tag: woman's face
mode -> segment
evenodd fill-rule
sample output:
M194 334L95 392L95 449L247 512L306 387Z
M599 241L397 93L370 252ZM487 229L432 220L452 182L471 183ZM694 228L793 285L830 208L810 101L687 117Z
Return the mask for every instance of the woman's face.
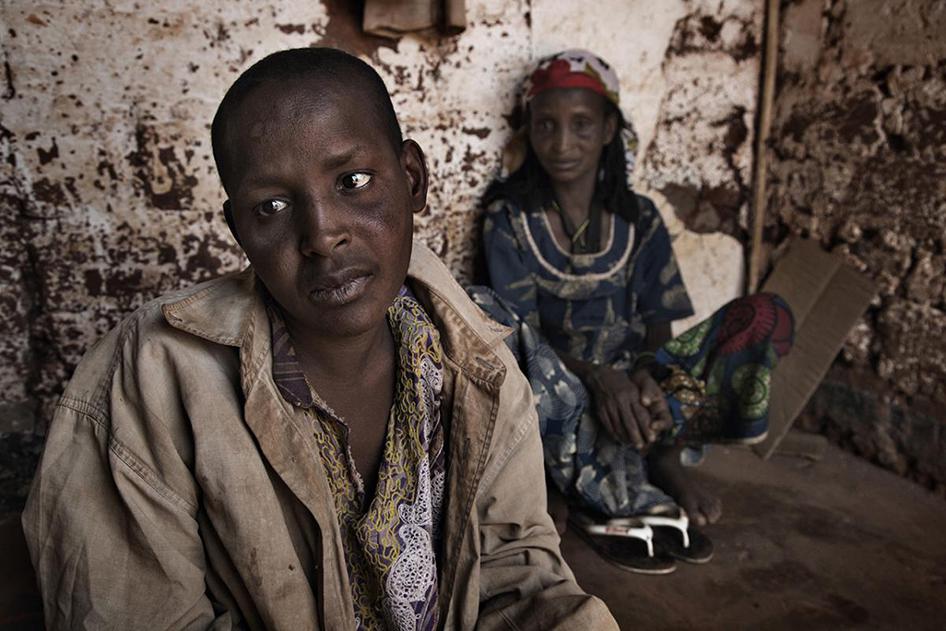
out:
M577 182L588 178L595 179L603 148L613 139L617 125L616 116L608 109L605 98L589 90L578 88L558 88L543 92L535 97L530 104L529 135L531 145L540 163L553 183L564 184Z

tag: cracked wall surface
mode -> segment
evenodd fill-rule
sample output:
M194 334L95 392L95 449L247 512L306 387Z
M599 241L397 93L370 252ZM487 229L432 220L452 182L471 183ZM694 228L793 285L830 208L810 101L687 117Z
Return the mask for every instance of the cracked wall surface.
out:
M841 357L809 410L810 422L878 462L940 489L946 488L946 361L946 90L946 2L923 0L797 0L783 3L782 46L775 118L767 238L778 246L794 235L813 238L877 281L880 294L847 340ZM849 414L851 407L866 411L863 416Z
M35 455L55 401L85 349L132 310L156 295L240 268L244 263L219 211L223 199L210 155L209 124L219 99L241 70L268 52L293 46L336 45L357 53L377 67L388 85L405 132L424 147L432 177L428 208L416 218L416 234L438 252L461 280L471 279L477 254L478 198L496 171L523 75L537 56L570 47L589 47L613 63L622 82L622 99L641 136L635 186L656 199L671 231L683 272L701 316L740 292L742 251L755 110L761 4L756 0L602 0L593 11L553 0L467 0L467 30L457 37L385 39L362 34L357 3L335 0L304 2L269 0L257 3L111 0L59 3L0 0L0 213L0 318L0 458L21 463L0 472L0 495L9 495L4 484L20 484L11 494L23 494L22 472Z

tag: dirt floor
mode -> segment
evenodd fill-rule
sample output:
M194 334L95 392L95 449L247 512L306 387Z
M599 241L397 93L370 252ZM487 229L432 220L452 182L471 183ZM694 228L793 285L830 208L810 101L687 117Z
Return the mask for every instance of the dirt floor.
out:
M681 565L673 575L654 577L630 574L605 563L571 531L565 537L564 552L585 589L605 599L623 629L833 629L946 629L946 503L916 485L831 446L821 463L777 455L765 463L748 450L716 448L700 471L705 482L718 488L724 503L723 521L705 530L717 545L714 559L705 566Z
M705 481L718 488L724 502L724 521L706 530L716 544L716 557L705 566L681 565L673 575L653 577L630 574L606 564L571 531L565 536L564 550L583 587L606 600L623 629L858 629L908 629L912 631L946 628L946 503L913 484L832 447L820 463L780 455L765 463L746 450L719 448L712 452L700 472ZM0 518L0 631L40 628L40 610L16 514Z

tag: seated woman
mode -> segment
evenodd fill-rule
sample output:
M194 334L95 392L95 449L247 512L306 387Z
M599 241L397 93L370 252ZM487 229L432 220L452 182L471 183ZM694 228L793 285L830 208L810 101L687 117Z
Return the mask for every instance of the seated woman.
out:
M492 291L473 288L470 293L494 318L515 328L511 341L536 395L549 476L560 491L598 522L683 508L693 524L715 522L721 515L721 501L694 485L682 467L683 449L711 442L756 442L766 435L770 372L792 344L793 316L778 296L759 294L733 301L685 333L672 340L670 322L694 314L673 254L669 235L652 201L631 191L627 175L637 141L619 107L618 77L606 62L587 51L571 50L541 60L524 87L524 126L511 141L503 158L508 177L493 182L485 194L484 248ZM632 571L670 571L673 566L628 562L628 554L599 538L597 549Z

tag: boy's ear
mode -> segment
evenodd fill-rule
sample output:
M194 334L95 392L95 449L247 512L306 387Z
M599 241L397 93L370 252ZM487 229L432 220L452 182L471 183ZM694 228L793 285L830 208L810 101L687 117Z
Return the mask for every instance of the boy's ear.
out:
M228 199L223 202L223 210L227 224L231 233L239 245L242 247L242 243L238 234L233 216L231 201Z
M408 180L412 202L412 211L418 213L426 207L428 184L428 173L424 153L418 144L412 140L405 140L402 145L400 162Z

